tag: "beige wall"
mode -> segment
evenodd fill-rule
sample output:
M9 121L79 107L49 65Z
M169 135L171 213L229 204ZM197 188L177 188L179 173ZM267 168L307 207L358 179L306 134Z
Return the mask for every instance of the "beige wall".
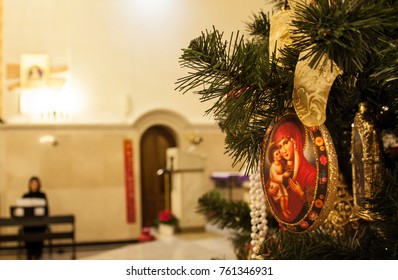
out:
M92 241L123 240L137 237L140 233L140 169L138 155L134 160L138 223L131 225L126 224L123 164L123 141L126 137L133 139L135 155L139 154L139 140L144 131L154 124L166 125L176 133L178 146L183 150L189 147L188 136L197 132L205 141L194 151L207 157L204 190L210 190L214 185L209 178L212 171L231 170L231 159L224 154L224 138L211 117L202 116L210 104L201 104L196 95L175 92L175 82L187 72L179 67L178 59L185 47L204 30L211 30L214 26L225 33L225 40L229 39L231 32L239 31L246 35L246 22L250 22L252 14L267 9L266 0L109 0L3 0L2 39L2 56L1 67L6 70L2 76L2 118L6 123L0 126L0 216L8 216L8 207L27 190L27 179L34 174L42 178L45 191L49 197L52 214L75 214L77 219L77 241ZM10 90L10 85L18 83L18 79L7 79L7 66L19 64L20 54L46 54L50 56L51 67L68 66L68 71L61 76L67 81L61 90L68 98L73 110L68 119L35 118L21 113L19 105L24 89L18 88ZM56 137L59 145L39 144L38 138L49 133Z
M1 160L4 172L0 189L1 197L1 216L9 216L8 207L13 204L27 189L27 181L31 175L38 175L42 179L43 189L49 197L50 213L54 215L65 214L75 214L77 219L77 240L102 240L131 238L138 225L131 227L126 224L124 212L125 202L124 196L123 157L123 139L133 137L132 129L124 127L72 127L54 126L20 127L6 126L0 131L4 151ZM57 146L49 143L39 143L39 137L50 134L57 139Z
M225 33L225 40L229 39L232 31L247 35L245 22L250 22L253 13L257 13L262 9L266 9L267 0L86 0L4 0L3 34L3 70L7 65L19 63L21 54L49 54L51 67L67 66L66 83L61 91L72 105L67 123L132 123L146 113L159 109L172 110L184 116L192 123L212 123L211 119L203 116L204 111L211 105L199 103L197 96L190 94L182 95L174 90L177 79L186 74L187 69L181 69L179 63L182 48L187 48L191 40L201 35L201 31L212 30L213 26ZM9 90L8 86L17 81L5 79L4 83L3 106L3 118L9 123L28 123L47 120L38 120L19 113L18 101L25 90L19 89Z
M231 160L223 154L223 145L224 137L216 126L204 125L197 126L189 124L186 120L170 112L159 111L145 116L133 126L117 125L38 125L34 126L16 125L5 125L0 130L0 149L1 153L0 162L0 216L9 216L9 208L27 189L27 181L31 175L37 175L41 177L44 191L48 194L51 215L72 214L76 216L77 242L94 241L109 241L133 239L139 236L141 228L140 220L141 216L140 188L139 143L142 133L152 125L159 124L169 126L176 134L179 148L186 150L190 145L187 136L193 132L202 136L204 140L193 153L206 156L206 165L203 192L208 191L213 187L213 183L210 179L210 172L221 170L231 170ZM135 224L126 224L126 205L124 178L123 139L133 139L134 147L134 161L137 221ZM53 135L57 141L56 145L49 143L39 143L39 138L44 135Z

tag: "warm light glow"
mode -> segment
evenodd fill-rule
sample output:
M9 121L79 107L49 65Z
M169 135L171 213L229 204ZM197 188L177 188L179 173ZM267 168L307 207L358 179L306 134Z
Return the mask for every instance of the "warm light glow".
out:
M75 96L63 90L61 91L43 87L38 88L25 89L21 92L20 99L20 114L31 117L32 120L51 121L64 121L69 119L76 111L77 105L78 103Z
M168 6L170 6L170 1L164 0L139 0L133 2L135 6L143 11L152 12L150 11L155 11L159 10L165 12L164 8L165 9L167 9Z
M46 143L54 144L56 141L55 137L52 135L43 135L45 136L41 136L39 139L39 143L45 144Z
M136 16L142 21L153 20L157 21L163 18L168 17L175 12L175 9L178 5L175 0L138 0L134 1L131 1L132 7L134 11Z

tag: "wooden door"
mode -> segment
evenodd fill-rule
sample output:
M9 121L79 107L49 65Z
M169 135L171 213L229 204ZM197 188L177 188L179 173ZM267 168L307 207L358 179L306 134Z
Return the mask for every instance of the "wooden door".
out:
M152 126L142 136L140 145L141 151L141 169L142 217L142 227L148 227L153 226L155 220L158 216L159 211L164 210L165 206L165 196L171 194L165 194L164 175L157 175L158 170L166 167L166 152L167 148L176 146L176 143L174 135L171 130L164 126Z

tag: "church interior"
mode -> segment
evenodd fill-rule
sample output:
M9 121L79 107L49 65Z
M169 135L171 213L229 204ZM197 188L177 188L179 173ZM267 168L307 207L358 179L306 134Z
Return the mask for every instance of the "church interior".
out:
M202 104L196 96L175 92L175 83L183 73L179 63L182 48L188 45L191 39L199 36L203 30L210 30L215 26L229 33L245 31L245 23L253 12L268 10L267 1L211 0L194 1L176 0L88 0L84 1L56 0L21 1L1 0L0 99L0 218L10 218L10 210L28 189L28 181L31 176L38 176L47 197L49 216L73 215L78 259L183 258L235 258L226 234L208 226L202 216L195 212L197 200L200 196L217 187L213 176L239 172L239 166L233 166L231 158L225 153L224 136L211 115L205 114L208 104ZM167 238L156 236L156 240L143 244L137 244L144 229L152 230L159 211L169 208L180 221L178 234ZM230 191L222 190L230 199L241 199L245 194L241 187ZM55 247L53 258L68 258L69 248ZM16 258L2 247L2 258ZM105 249L100 252L89 249L91 243ZM204 254L191 255L196 245ZM0 234L7 233L7 229L0 228ZM176 251L175 255L168 255L170 251Z

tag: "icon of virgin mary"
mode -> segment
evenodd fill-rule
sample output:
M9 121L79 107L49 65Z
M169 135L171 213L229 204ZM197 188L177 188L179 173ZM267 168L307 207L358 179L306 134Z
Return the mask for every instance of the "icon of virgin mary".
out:
M277 179L280 183L279 187L272 183L273 176L271 174L272 164L271 159L271 155L267 155L268 163L263 165L263 178L266 195L274 213L278 219L286 223L295 223L300 221L307 213L314 198L314 193L316 188L317 176L317 170L314 163L309 162L310 156L305 156L305 148L307 141L308 131L298 119L296 116L287 116L275 125L270 136L268 143L272 143L274 154L276 149L280 155L279 170L278 174L282 175ZM280 203L276 197L281 188L285 190L284 203Z

